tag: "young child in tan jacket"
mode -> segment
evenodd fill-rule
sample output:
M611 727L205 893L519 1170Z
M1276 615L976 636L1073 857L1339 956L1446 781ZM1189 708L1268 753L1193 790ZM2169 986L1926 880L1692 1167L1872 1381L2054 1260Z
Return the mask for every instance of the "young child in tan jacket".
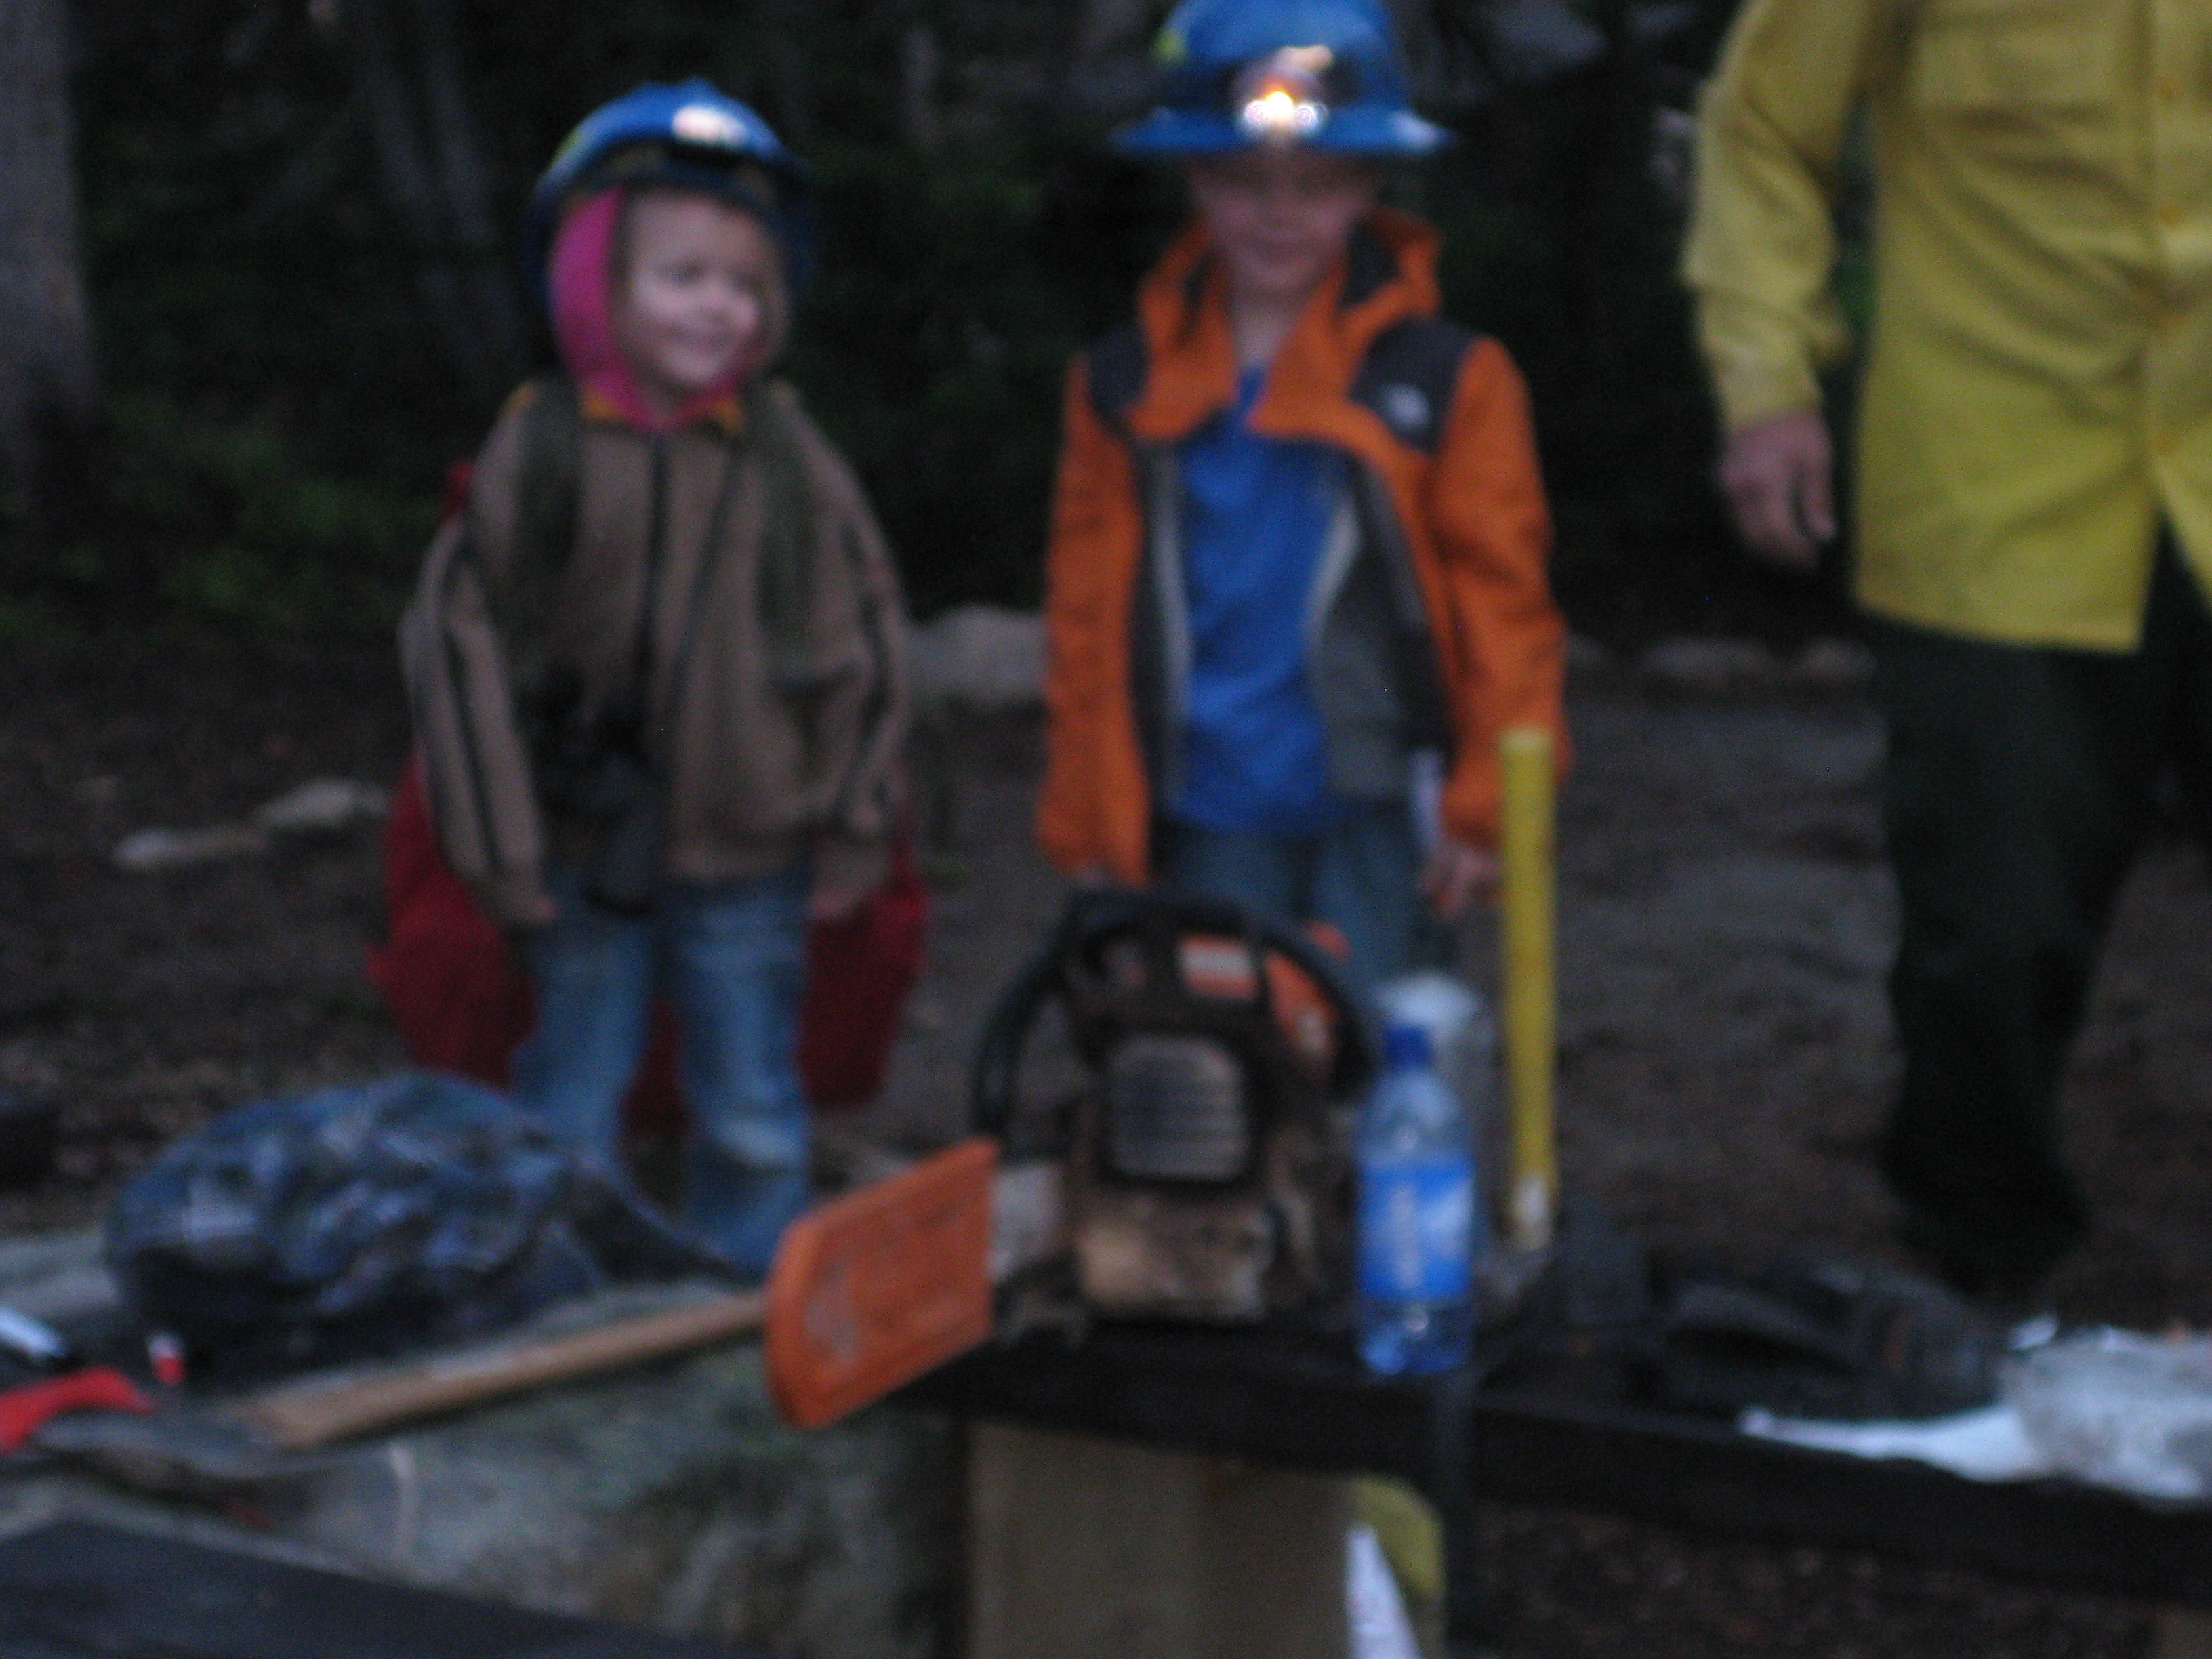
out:
M799 166L752 110L699 82L641 88L589 117L564 145L537 190L532 226L564 372L519 390L485 441L465 507L434 542L401 637L432 812L447 859L517 943L537 993L538 1024L514 1056L515 1097L579 1144L611 1158L655 996L665 994L678 1017L679 1080L690 1119L685 1208L693 1224L744 1272L764 1273L781 1228L806 1201L807 1114L793 1059L808 920L849 912L880 879L896 808L896 763L905 721L901 609L890 560L857 482L785 384L765 374L785 337L791 267L803 244L804 182Z

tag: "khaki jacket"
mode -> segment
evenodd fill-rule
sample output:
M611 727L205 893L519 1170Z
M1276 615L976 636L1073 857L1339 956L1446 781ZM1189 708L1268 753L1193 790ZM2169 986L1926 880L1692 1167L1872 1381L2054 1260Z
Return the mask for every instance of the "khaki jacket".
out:
M447 859L497 919L521 920L544 890L549 866L587 854L585 831L542 811L516 703L518 682L550 669L571 670L591 707L623 691L635 679L641 606L653 589L644 741L665 796L665 870L674 878L705 882L757 876L807 860L817 891L852 894L878 881L898 807L899 761L907 715L903 617L891 561L855 479L785 385L771 382L711 417L659 436L620 423L585 394L575 470L574 544L563 569L531 570L517 547L526 404L540 392L527 386L512 399L481 451L466 505L435 538L399 633L403 667L434 818ZM798 647L767 638L760 602L764 525L773 498L804 501L805 624ZM763 418L779 419L805 488L777 497L762 460ZM528 642L509 638L521 591L538 578L547 586L539 623Z
M1863 112L1875 175L1875 305L1859 434L1857 584L1862 601L1885 617L2002 642L2125 649L2137 639L2160 517L2171 523L2200 578L2212 580L2212 6L2174 0L1747 0L1703 102L1696 210L1685 270L1698 297L1701 337L1730 428L1817 404L1816 369L1846 343L1831 288L1835 184L1852 124Z

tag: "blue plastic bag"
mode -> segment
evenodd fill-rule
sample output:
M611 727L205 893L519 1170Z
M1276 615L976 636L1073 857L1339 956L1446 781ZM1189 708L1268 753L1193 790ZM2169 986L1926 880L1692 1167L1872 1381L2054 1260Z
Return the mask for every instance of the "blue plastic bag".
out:
M498 1093L446 1074L410 1071L364 1084L253 1103L226 1114L167 1148L119 1194L106 1221L106 1258L135 1310L149 1325L179 1334L201 1370L237 1375L411 1348L484 1331L616 1281L727 1273L720 1258L659 1218L604 1163L569 1147Z

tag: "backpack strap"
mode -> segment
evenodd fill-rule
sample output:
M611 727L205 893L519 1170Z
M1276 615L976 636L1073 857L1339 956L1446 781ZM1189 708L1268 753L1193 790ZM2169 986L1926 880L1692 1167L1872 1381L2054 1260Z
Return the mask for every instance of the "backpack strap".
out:
M518 684L530 685L542 670L544 631L576 544L579 515L581 415L576 386L565 374L548 374L531 380L520 414L514 545L503 580L492 598L498 623Z
M1462 361L1477 338L1471 331L1440 317L1406 318L1382 331L1370 344L1350 392L1353 399L1373 411L1400 440L1433 457L1437 448Z
M550 374L532 380L532 398L524 410L519 474L518 538L523 549L564 565L574 544L578 508L581 416L576 386L565 374Z
M1126 415L1143 390L1148 370L1146 343L1138 325L1133 321L1116 330L1090 349L1087 361L1087 386L1093 410L1108 430L1126 441L1128 436Z
M814 601L813 496L793 416L772 390L765 387L746 402L747 423L758 451L763 499L757 601L775 676L806 678L813 672L811 631Z

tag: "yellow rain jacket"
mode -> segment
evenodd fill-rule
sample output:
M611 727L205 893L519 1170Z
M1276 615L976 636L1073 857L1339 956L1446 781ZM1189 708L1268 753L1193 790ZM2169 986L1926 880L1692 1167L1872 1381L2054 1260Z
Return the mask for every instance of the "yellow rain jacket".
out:
M1696 213L1684 269L1699 301L1699 330L1729 429L1817 402L1814 372L1847 343L1830 288L1833 186L1856 112L1865 112L1875 176L1875 309L1859 431L1857 585L1860 600L1882 616L2002 642L2124 650L2136 643L2161 514L2203 582L2212 587L2212 4L2206 0L1747 0L1701 108Z

